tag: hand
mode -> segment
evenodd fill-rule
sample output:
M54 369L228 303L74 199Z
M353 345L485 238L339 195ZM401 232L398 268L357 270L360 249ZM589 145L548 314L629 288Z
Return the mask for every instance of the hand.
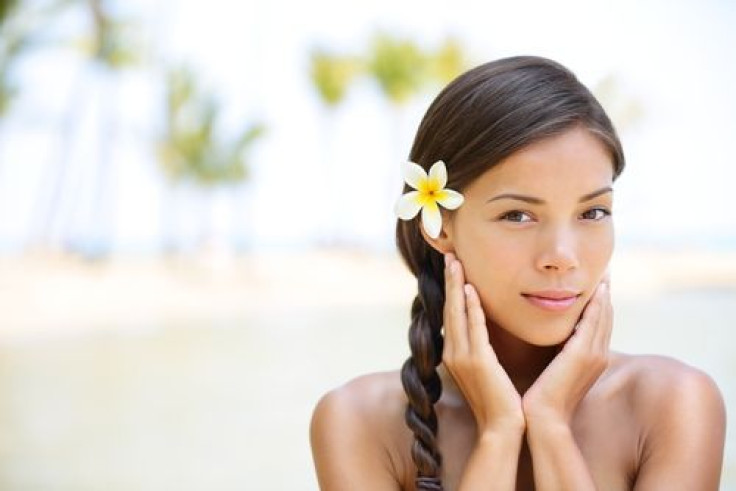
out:
M446 254L445 278L446 298L444 310L444 326L445 336L443 354L443 362L470 406L477 424L479 437L489 433L504 432L523 432L525 424L520 396L500 363L490 343L483 310L477 292L473 286L465 283L462 265L452 254Z
M558 422L569 425L575 410L580 402L607 367L613 315L608 282L606 278L598 286L593 296L586 306L582 316L573 333L564 345L562 349L523 396L522 402L527 424Z

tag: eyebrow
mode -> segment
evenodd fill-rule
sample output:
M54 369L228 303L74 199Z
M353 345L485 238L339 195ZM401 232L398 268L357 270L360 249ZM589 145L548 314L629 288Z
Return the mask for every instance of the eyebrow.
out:
M540 198L512 193L504 193L489 199L486 203L502 199L511 199L526 202L531 204L540 205L546 204L544 200ZM579 199L579 203L589 201L601 195L609 192L613 192L613 187L608 186L584 195Z

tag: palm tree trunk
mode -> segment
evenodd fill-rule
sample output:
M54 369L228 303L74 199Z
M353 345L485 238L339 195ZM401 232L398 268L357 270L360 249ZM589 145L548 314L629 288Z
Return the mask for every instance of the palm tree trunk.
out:
M161 243L162 253L167 256L172 256L178 252L178 244L176 230L178 203L177 195L179 194L180 188L178 182L173 179L166 179L164 182L164 188L162 192L162 202L160 210L161 228Z
M114 106L117 99L117 85L110 72L103 74L103 85L110 86L102 90L99 117L101 131L99 135L99 155L96 165L96 184L93 191L93 211L87 243L83 245L85 255L91 258L98 258L106 256L110 252L112 231L114 222L114 198L111 177L114 163L113 154L117 131L116 117L117 111Z
M212 271L221 274L227 271L234 257L234 250L230 238L232 219L232 188L227 185L219 185L201 189L204 199L205 211L203 223L203 230L202 253L207 264Z
M393 207L403 188L402 164L408 159L409 152L406 142L406 126L407 112L405 106L394 103L391 107L391 129L390 158L386 170L386 183L384 191L384 205L385 226L380 232L380 249L389 249L394 247L395 219L393 212Z
M320 167L321 171L321 182L315 183L324 190L321 194L323 202L319 205L320 215L317 240L319 245L330 247L339 245L340 239L340 225L339 220L340 210L328 201L328 197L333 196L339 203L343 202L340 196L334 196L335 193L342 193L337 177L338 171L335 152L336 108L323 108L322 115L322 161Z
M68 104L63 116L59 136L59 153L55 164L52 162L49 172L43 174L42 180L34 207L30 237L28 243L31 248L54 251L60 249L63 242L64 237L54 231L58 223L63 217L61 207L70 165L74 131L76 129L75 116L81 112L80 108L84 107L85 95L87 86L86 77L86 71L83 67L77 74L73 84Z

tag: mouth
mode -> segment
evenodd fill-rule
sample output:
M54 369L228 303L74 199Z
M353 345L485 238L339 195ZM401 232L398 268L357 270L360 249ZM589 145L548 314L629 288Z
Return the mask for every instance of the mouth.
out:
M558 312L566 310L576 303L581 294L568 291L548 291L546 292L536 292L528 294L525 293L521 295L533 305L544 310Z

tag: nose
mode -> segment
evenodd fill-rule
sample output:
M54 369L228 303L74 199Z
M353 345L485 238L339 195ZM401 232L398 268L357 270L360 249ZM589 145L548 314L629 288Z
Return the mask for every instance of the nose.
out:
M537 268L543 271L554 272L563 272L577 268L579 264L577 239L572 231L565 227L559 227L557 228L551 228L543 232L540 242L540 248L536 260Z

